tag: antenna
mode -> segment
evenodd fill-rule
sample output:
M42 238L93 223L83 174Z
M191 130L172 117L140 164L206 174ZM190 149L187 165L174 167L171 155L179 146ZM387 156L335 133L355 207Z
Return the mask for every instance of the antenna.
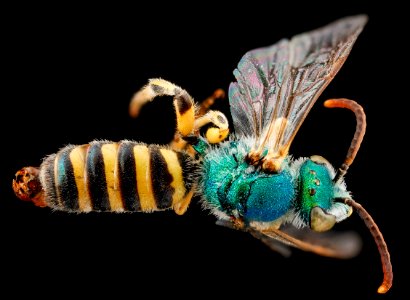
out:
M362 107L356 102L352 100L342 98L340 99L331 99L324 102L324 106L328 108L346 108L354 112L356 119L356 130L349 148L344 162L340 168L338 169L334 179L333 180L335 183L339 181L343 178L352 162L353 162L362 142L366 129L366 116L364 112Z

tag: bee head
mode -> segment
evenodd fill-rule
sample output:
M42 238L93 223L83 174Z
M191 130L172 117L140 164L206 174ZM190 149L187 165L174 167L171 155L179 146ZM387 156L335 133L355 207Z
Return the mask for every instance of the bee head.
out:
M336 223L351 215L352 211L351 207L339 202L335 202L335 198L341 195L348 196L343 182L333 182L334 172L333 168L325 158L315 155L303 162L300 168L299 191L297 206L300 212L301 216L305 223L309 224L312 230L321 232L330 230Z

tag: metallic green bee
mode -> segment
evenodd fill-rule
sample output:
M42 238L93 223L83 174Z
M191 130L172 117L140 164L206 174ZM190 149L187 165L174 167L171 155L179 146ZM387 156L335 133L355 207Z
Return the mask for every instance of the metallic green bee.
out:
M193 110L193 100L184 90L165 80L154 79L134 96L130 109L131 114L136 115L142 105L158 96L167 95L174 96L178 132L172 148L152 146L126 141L115 143L102 141L83 146L69 146L44 161L39 171L26 169L18 172L13 184L16 193L20 198L32 200L40 205L68 211L141 211L146 212L164 209L174 209L179 215L186 211L195 187L202 198L202 204L218 218L218 224L248 232L283 254L281 243L322 255L342 258L352 256L354 251L343 246L345 239L324 234L322 239L311 233L328 231L337 223L349 217L355 208L375 238L382 260L384 279L377 292L385 293L391 288L393 276L389 253L383 238L375 223L363 207L352 199L344 181L344 176L355 157L365 133L366 121L362 107L352 100L342 99L326 100L325 106L331 108L337 107L351 109L355 114L358 125L344 163L337 171L322 156L295 159L289 155L290 146L298 130L319 96L341 68L367 21L367 16L359 15L339 20L319 29L282 40L272 46L253 50L244 55L234 73L236 80L229 88L229 99L235 134L222 143L228 133L227 120L222 113L209 111L205 115ZM204 139L197 131L206 123L212 124ZM188 155L186 149L194 150L195 155Z

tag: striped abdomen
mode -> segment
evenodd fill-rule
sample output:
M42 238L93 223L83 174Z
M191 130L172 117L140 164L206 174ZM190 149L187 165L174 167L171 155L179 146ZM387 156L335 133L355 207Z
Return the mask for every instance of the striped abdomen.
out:
M198 170L198 166L188 154L157 146L128 141L116 143L104 141L96 141L86 145L65 147L56 154L51 155L45 159L40 169L40 178L45 194L45 200L48 206L56 209L79 212L98 211L139 211L148 212L173 208L177 213L182 213L181 208L184 204L188 205L193 192L193 188Z

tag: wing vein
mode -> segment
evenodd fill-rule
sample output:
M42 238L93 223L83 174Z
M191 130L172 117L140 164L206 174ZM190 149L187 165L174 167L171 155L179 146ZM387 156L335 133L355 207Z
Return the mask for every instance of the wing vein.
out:
M282 161L287 154L293 139L310 110L326 86L330 83L345 61L350 52L352 47L367 21L367 17L363 15L342 18L321 28L297 35L290 39L283 39L271 46L250 51L243 56L234 72L237 82L231 83L229 96L230 106L236 134L239 138L243 136L250 136L256 138L251 150L277 161Z

